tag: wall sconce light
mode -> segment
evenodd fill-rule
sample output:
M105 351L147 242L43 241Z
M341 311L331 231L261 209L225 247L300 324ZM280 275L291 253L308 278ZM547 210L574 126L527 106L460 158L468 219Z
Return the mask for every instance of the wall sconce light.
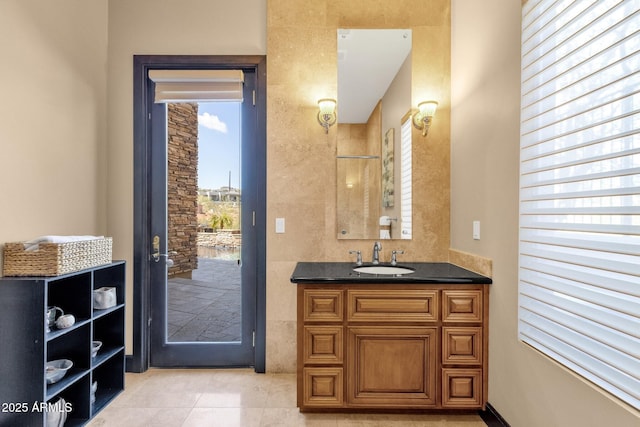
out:
M325 133L328 133L329 127L336 123L337 118L336 111L336 100L334 99L325 98L318 101L319 111L317 117L319 124L325 129Z
M438 102L434 101L426 101L418 104L418 110L414 112L413 117L413 123L416 128L422 131L422 136L426 136L428 132L430 126L434 115L438 105Z

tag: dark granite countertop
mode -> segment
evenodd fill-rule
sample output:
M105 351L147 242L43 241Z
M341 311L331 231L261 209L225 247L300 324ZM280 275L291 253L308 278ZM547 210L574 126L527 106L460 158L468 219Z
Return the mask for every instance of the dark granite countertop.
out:
M299 262L293 272L290 279L294 283L316 283L339 284L376 283L400 283L404 284L413 283L417 284L421 283L474 284L492 284L492 279L449 263L439 262L399 263L398 267L412 268L413 273L401 275L375 274L358 273L352 270L357 267L354 263L344 262ZM371 263L366 263L362 265L370 267ZM387 262L379 265L389 265Z

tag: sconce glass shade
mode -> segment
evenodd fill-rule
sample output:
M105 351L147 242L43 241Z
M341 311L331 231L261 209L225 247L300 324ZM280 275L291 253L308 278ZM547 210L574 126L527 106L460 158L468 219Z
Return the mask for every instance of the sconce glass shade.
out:
M328 133L329 127L336 123L337 118L336 111L336 100L334 99L325 98L318 101L319 111L317 117L319 124L325 129L325 133Z
M426 101L418 104L418 110L414 113L413 118L413 123L416 128L422 131L422 136L426 136L428 132L433 117L437 108L438 104L436 101Z

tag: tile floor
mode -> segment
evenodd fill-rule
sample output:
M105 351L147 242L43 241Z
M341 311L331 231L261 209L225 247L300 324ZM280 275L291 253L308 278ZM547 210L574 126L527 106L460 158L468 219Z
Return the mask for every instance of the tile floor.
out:
M301 414L296 406L296 389L295 374L256 374L250 369L229 369L225 370L207 369L152 369L142 374L126 373L125 390L89 423L88 427L104 427L108 426L125 427L151 426L158 427L256 427L279 426L294 427L301 426L334 427L366 426L385 427L404 426L455 427L486 427L480 416L473 413L456 415L440 414L409 415L397 414Z
M168 342L183 342L204 341L208 342L227 341L241 341L241 275L237 260L219 258L215 259L198 257L198 269L193 271L191 279L175 277L168 280Z

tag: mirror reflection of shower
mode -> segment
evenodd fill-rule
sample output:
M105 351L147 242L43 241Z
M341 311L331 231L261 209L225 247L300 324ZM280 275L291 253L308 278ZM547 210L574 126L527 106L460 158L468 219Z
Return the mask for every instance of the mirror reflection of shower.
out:
M410 151L410 127L408 140L402 137L402 124L410 117L411 103L411 61L412 33L410 29L339 29L337 33L338 57L338 126L337 171L337 239L390 239L410 238L411 234L401 232L410 226L411 193L408 189L411 182L411 163L403 161L402 152L408 149L403 145L408 142ZM403 206L410 206L403 215Z

